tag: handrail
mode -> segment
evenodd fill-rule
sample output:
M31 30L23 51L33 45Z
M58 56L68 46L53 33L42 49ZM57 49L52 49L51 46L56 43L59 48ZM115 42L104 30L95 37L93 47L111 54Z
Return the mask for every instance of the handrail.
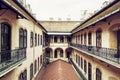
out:
M70 46L72 46L78 49L85 51L89 53L103 58L117 63L120 64L120 55L118 50L116 49L107 48L92 46L80 45L78 44L70 43Z
M16 49L14 50L9 50L0 52L1 57L0 66L0 70L1 72L10 67L16 63L26 58L26 49Z

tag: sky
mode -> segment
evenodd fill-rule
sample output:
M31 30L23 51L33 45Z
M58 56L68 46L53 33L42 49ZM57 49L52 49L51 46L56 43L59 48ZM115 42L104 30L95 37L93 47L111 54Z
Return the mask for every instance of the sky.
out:
M85 10L87 10L89 12L93 12L101 7L103 2L105 1L109 1L107 0L33 0L35 1L31 0L26 0L26 3L31 5L32 12L36 14L36 18L39 20L45 20L50 18L59 19L57 18L62 18L62 20L67 18L71 18L73 20L80 20L82 11Z

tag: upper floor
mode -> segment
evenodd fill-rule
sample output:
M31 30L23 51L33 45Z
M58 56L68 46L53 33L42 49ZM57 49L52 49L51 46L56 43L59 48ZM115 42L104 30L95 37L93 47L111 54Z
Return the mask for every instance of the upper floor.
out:
M32 15L31 15L24 10L17 4L12 0L6 1L7 0L3 0L1 1L0 2L0 35L0 77L8 73L13 70L19 66L23 64L23 62L29 59L28 55L28 51L31 50L33 53L33 49L38 49L39 47L42 51L43 39L43 33L45 33L45 29L38 23L37 22ZM34 54L35 58L39 55L39 54L36 52L38 54ZM31 58L33 58L33 54L30 54ZM18 12L21 11L22 9L22 12ZM13 6L10 5L13 4ZM29 19L29 20L27 19L28 17ZM16 8L14 8L15 6ZM17 8L17 10L15 9Z

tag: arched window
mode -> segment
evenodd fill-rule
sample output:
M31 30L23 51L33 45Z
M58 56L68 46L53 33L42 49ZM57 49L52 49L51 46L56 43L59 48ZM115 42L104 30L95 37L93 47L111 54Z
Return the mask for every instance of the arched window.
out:
M19 30L19 47L22 48L26 48L27 46L27 30L25 30L21 28Z
M7 23L2 23L0 29L0 43L1 41L0 46L1 46L0 49L1 52L4 51L12 49L11 48L11 28L9 24ZM0 57L1 57L0 62L2 62L10 59L11 58L11 54L9 53L3 53L5 54L1 54Z
M88 65L88 80L92 80L92 66L89 62Z
M86 67L87 63L85 59L84 61L84 70L86 74L87 70L87 65Z
M69 36L67 36L67 42L70 43L71 41L71 37Z
M43 62L43 57L44 56L40 55L40 66Z
M38 70L40 65L39 62L40 64L39 60L40 60L38 56Z
M78 64L80 67L80 56L78 56Z
M25 71L23 72L19 75L19 80L27 80L27 70L23 70Z
M57 43L57 36L54 36L54 42Z
M35 46L37 46L37 34L35 32Z
M46 57L49 57L50 59L50 50L47 50L46 53Z
M41 34L41 46L43 43L43 36Z
M78 58L76 53L76 64L78 61L77 57Z
M37 71L37 60L35 60L34 67L34 75Z
M81 33L81 46L83 43L83 35Z
M83 70L83 58L81 56L81 67Z
M86 45L86 32L84 35L84 45Z
M62 35L60 38L60 42L63 43L64 41L64 37Z
M22 48L24 47L24 30L21 28L20 27L19 34L19 47Z
M24 30L24 46L26 49L27 45L27 30Z
M102 74L100 70L100 69L97 68L96 71L96 80L102 80Z
M40 44L39 41L40 41L39 38L39 33L38 36L38 46Z
M31 64L30 67L30 80L32 80L33 76L33 64Z
M33 32L31 32L30 41L30 46L32 47L34 42L33 39L33 34L34 36Z
M97 48L101 48L102 42L102 33L101 29L100 29L96 31L96 46Z
M90 31L88 34L88 45L90 46L92 43L92 33Z

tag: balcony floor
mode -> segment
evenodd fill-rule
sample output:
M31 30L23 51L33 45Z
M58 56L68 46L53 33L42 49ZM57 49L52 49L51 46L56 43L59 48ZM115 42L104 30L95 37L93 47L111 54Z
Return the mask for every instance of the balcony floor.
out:
M36 79L37 80L80 80L80 79L74 69L71 64L61 60L56 60L58 61L55 61L51 63L45 68L44 68L41 70L40 71L37 76ZM43 73L43 75L40 74ZM42 78L39 77L42 76Z

